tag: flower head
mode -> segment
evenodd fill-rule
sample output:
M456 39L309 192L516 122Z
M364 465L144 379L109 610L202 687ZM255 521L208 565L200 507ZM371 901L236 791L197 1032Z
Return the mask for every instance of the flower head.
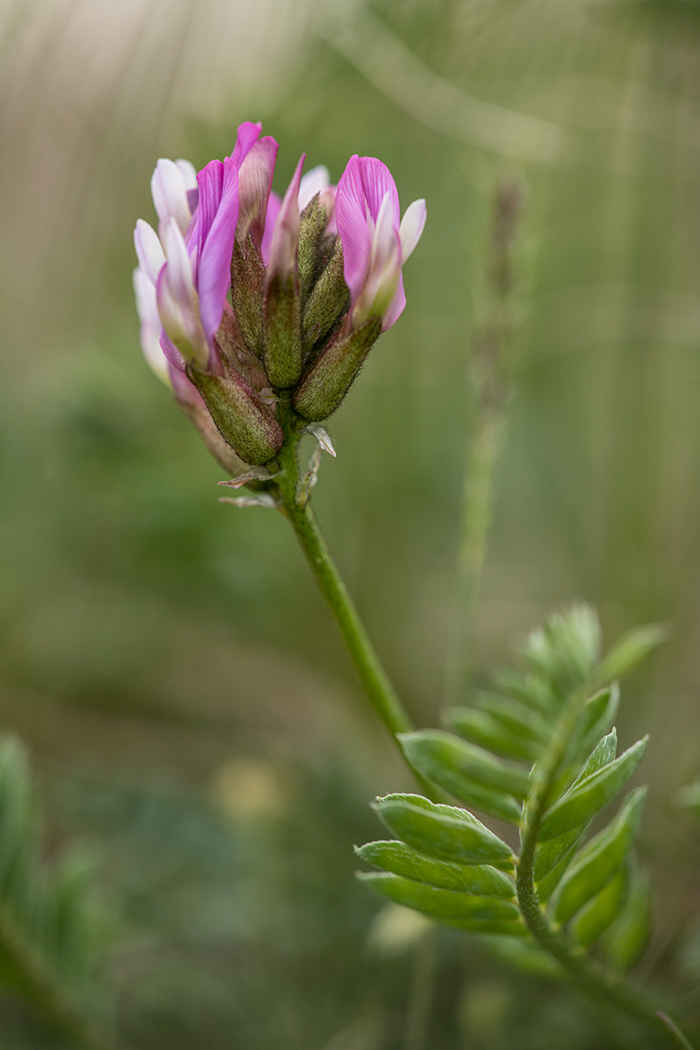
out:
M273 137L262 137L260 124L240 124L234 151L222 161L213 159L198 174L188 161L158 160L151 184L159 231L140 219L133 234L139 265L133 276L144 355L156 374L169 384L220 463L268 464L286 440L273 406L282 394L303 420L323 419L338 406L379 334L395 322L405 305L401 268L420 238L425 220L425 201L413 202L401 221L396 186L386 166L376 159L352 157L336 189L322 164L303 175L303 155L282 200L271 190L278 147Z

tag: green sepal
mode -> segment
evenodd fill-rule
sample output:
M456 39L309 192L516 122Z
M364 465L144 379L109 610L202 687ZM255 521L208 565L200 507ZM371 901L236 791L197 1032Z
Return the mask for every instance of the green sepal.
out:
M649 738L645 736L614 761L577 781L562 798L553 805L544 816L539 832L539 837L541 841L557 837L589 820L610 802L634 773L642 758Z
M631 793L625 801L614 821L594 837L576 859L563 878L557 896L555 916L558 922L565 923L580 909L603 889L624 863L638 830L646 788L642 787Z
M242 375L230 368L227 375L219 376L202 370L188 363L187 374L199 391L218 430L226 442L246 464L262 465L270 461L280 449L284 440L283 431L273 413Z
M630 890L626 904L602 943L603 954L608 964L617 971L625 973L632 969L645 953L652 933L652 897L651 884L648 876L635 871L632 876Z
M629 671L657 647L665 641L668 636L668 629L662 624L652 624L635 628L624 635L603 658L600 668L600 680L607 681L618 678Z
M327 238L328 214L321 200L320 193L317 193L307 205L300 217L300 227L298 249L298 268L302 299L305 301L317 278L320 267L319 263L323 255L324 242Z
M377 892L394 902L440 919L458 920L481 924L485 922L509 923L518 921L520 913L516 903L493 897L481 897L452 890L441 889L388 872L357 872L357 877Z
M419 852L438 859L468 864L494 864L499 867L512 867L514 858L511 849L469 812L455 807L433 803L421 796L400 794L393 794L377 800L373 807L386 827L413 848Z
M466 865L436 860L417 852L402 842L394 840L375 841L354 849L356 855L366 862L386 871L439 888L474 894L478 896L514 899L516 895L515 882L510 876L496 868L486 865Z
M266 283L263 304L264 344L264 365L270 384L277 389L289 389L296 384L302 374L301 306L298 277L293 273L273 275Z
M509 732L529 739L541 747L549 738L551 734L551 725L536 712L522 704L519 700L485 691L477 693L476 707L487 712Z
M350 307L350 293L344 279L344 265L341 238L337 235L327 263L310 292L304 306L302 322L302 337L305 356L311 354L314 348L333 333Z
M381 333L382 320L378 317L371 317L359 328L344 336L341 332L326 345L304 374L294 393L294 407L302 417L312 422L324 420L339 407L362 367L367 356Z
M623 909L629 887L629 872L628 865L624 864L609 881L585 906L570 925L569 934L584 947L588 947L598 940Z
M258 358L262 359L263 343L263 331L262 308L264 282L266 270L260 253L250 234L243 245L238 238L234 242L231 264L231 292L233 308L243 340L248 351Z
M520 808L513 797L526 798L530 781L526 773L514 766L508 766L492 756L489 752L463 741L454 735L440 730L425 730L407 734L399 734L397 738L410 765L466 805L471 805L492 816L517 824L520 819Z
M532 763L536 761L541 752L541 745L530 740L524 739L508 730L490 714L475 708L463 706L449 709L444 713L442 720L446 727L461 737L502 757Z

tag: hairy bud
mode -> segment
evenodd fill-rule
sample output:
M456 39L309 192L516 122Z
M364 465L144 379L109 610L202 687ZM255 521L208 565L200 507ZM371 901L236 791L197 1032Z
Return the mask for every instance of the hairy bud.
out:
M301 416L310 421L324 420L338 408L361 368L368 353L381 332L381 317L368 320L356 331L347 336L337 338L324 350L302 379L294 394L294 407Z
M187 374L199 391L219 432L227 443L246 464L261 465L266 463L275 456L282 446L284 438L283 431L271 411L239 372L230 370L226 376L219 376L189 365Z

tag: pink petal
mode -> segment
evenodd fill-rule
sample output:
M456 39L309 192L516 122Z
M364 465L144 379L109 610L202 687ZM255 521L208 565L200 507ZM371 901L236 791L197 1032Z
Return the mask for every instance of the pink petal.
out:
M250 232L256 246L260 249L264 231L267 206L272 184L278 146L275 140L268 136L255 143L240 164L239 171L239 191L240 205L238 237L243 241Z
M320 193L328 188L330 184L330 175L327 167L323 165L319 165L309 171L302 177L299 189L298 200L300 211L303 211L317 193Z
M344 276L354 303L362 290L368 270L371 250L371 233L368 225L366 204L360 179L358 193L357 163L360 159L356 156L351 159L339 181L336 197L336 221L343 249L344 267Z
M384 197L388 192L392 203L393 217L398 230L400 219L399 199L395 183L387 166L376 158L355 156L350 160L344 173L348 190L366 210L372 220L376 221Z
M396 322L402 313L406 305L406 300L403 283L403 277L400 272L397 288L391 303L383 319L382 327L382 331L386 331L390 327Z
M225 301L230 283L230 267L239 209L238 170L230 157L223 161L223 181L218 209L211 225L198 262L197 288L199 296L199 306L202 325L208 344L212 346L214 336L220 325Z
M205 242L219 207L222 196L224 164L218 160L212 160L198 173L199 203L195 225L191 233L189 244L190 253L195 255L195 283L198 283L198 268Z
M238 169L248 153L259 137L262 127L261 123L244 122L238 127L236 144L233 152L231 158Z

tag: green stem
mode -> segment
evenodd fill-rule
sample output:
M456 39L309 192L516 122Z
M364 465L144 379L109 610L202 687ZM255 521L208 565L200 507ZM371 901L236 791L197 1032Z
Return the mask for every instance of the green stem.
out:
M392 736L412 730L413 726L392 685L369 638L351 597L337 569L319 529L308 499L298 498L299 473L297 457L298 435L293 432L293 420L286 421L287 439L278 459L282 471L276 480L284 514L293 528L317 583L332 612L370 702Z
M534 867L535 853L541 822L548 805L551 788L560 770L580 709L581 694L568 704L554 732L552 748L547 756L533 772L533 786L524 808L520 856L517 863L517 895L521 910L530 931L535 938L565 969L578 989L595 1000L602 1000L624 1012L662 1039L663 1045L669 1046L672 1034L668 1025L645 995L622 977L603 968L566 937L555 930L549 922L540 903L534 882Z
M21 975L22 991L48 1025L69 1044L81 1050L114 1050L113 1046L96 1033L85 1021L78 1011L54 982L41 959L20 931L6 908L0 906L0 951L8 959L13 970Z
M444 706L453 706L459 702L463 685L467 677L472 655L476 617L476 609L487 548L492 515L492 497L494 476L503 442L506 415L501 404L497 405L480 403L471 439L463 493L462 522L457 571L456 608L452 636L446 659L444 693Z

